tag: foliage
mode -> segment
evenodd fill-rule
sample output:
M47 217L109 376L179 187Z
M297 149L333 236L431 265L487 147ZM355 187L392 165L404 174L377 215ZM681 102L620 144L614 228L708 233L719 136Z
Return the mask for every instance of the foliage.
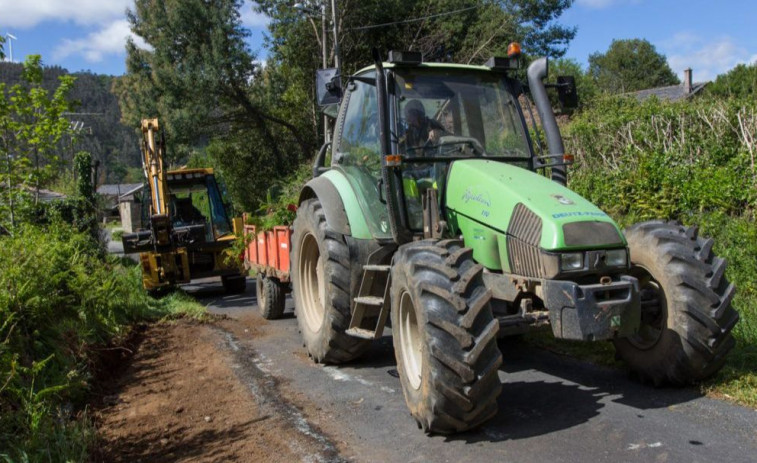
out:
M262 230L269 230L278 225L290 225L293 223L296 213L295 207L298 203L300 193L305 184L312 178L312 164L305 163L300 165L297 169L284 179L273 184L267 192L266 199L262 204L258 210L258 214L254 215L249 218L248 223L254 224Z
M705 390L753 407L757 405L757 371L753 365L757 352L757 270L754 264L757 260L757 228L755 224L757 193L757 171L755 166L757 119L757 103L752 99L700 99L674 103L664 103L653 99L642 103L630 98L614 97L599 99L575 118L564 130L567 151L575 154L577 162L570 175L570 186L608 212L623 225L654 218L679 220L684 223L699 225L701 234L715 238L714 252L728 260L726 275L738 288L733 303L742 318L733 331L738 345L729 356L725 368L702 386Z
M94 190L92 182L92 155L86 152L79 152L74 158L75 171L77 175L77 192L79 196L90 202L94 202Z
M0 237L0 450L0 457L6 452L5 458L53 461L86 460L86 447L93 437L92 429L79 409L99 355L108 350L114 339L122 339L129 334L129 326L136 321L161 317L186 304L181 298L173 297L157 301L148 297L141 288L141 272L137 265L123 266L115 257L104 260L91 237L59 222L44 226L20 225L15 235Z
M655 47L645 39L627 39L625 40L613 40L608 50L604 53L597 52L589 56L589 72L599 89L607 93L616 94L637 91L643 89L680 84L679 80L670 68L664 55L657 52Z
M3 213L2 223L12 230L15 226L15 214L14 205L20 189L34 189L34 203L38 202L39 192L41 188L55 178L61 165L61 159L54 146L69 132L71 126L63 114L72 108L67 96L73 84L73 78L63 75L56 90L51 95L42 85L43 73L40 55L29 55L23 65L22 83L14 85L9 91L4 83L0 83L0 157L4 158L5 167L0 175L0 182L4 184L5 194L0 202L0 209Z
M203 0L182 1L174 0L139 0L128 16L132 30L150 45L150 49L141 49L131 42L127 46L127 74L113 86L122 106L123 119L127 124L136 126L141 118L159 116L167 136L169 161L173 163L183 162L195 152L208 149L214 164L229 182L232 199L239 205L256 206L264 196L266 182L284 175L315 149L314 140L305 134L300 120L279 115L276 108L283 103L263 97L269 82L244 41L250 32L242 27L239 16L242 0L222 0L209 5ZM248 186L247 182L257 186L254 191Z
M713 97L747 99L753 99L757 93L757 64L746 65L740 64L735 67L726 73L718 76L716 80L708 85L705 90L707 94Z
M574 154L579 165L572 173L571 186L616 216L630 216L635 220L654 218L681 218L695 214L717 210L727 214L738 214L745 209L756 206L757 170L755 166L757 119L757 105L750 101L732 101L700 100L688 102L666 103L651 99L641 103L632 98L601 98L588 110L577 116L564 132L568 151Z

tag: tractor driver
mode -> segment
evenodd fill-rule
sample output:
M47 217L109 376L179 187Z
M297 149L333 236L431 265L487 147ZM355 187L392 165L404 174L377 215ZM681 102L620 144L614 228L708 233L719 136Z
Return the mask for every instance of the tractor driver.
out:
M407 131L404 138L406 147L408 154L412 154L413 148L421 148L436 144L441 136L446 133L445 129L438 121L428 118L425 113L425 109L422 103L418 99L414 99L407 102L404 108L404 113L407 124Z

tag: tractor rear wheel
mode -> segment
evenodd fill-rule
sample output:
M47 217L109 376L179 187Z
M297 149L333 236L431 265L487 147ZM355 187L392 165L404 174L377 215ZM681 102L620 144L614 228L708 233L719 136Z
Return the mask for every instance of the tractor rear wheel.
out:
M465 248L459 240L424 240L401 246L395 255L392 269L391 310L394 349L404 395L411 414L425 432L447 434L469 430L492 418L497 412L497 399L502 389L497 373L503 358L497 346L498 322L493 316L490 304L491 293L484 285L482 275L484 268L473 260L471 248Z
M222 276L222 284L226 293L233 294L239 294L244 292L246 288L246 275L234 275L232 276Z
M659 385L686 385L703 379L715 373L722 367L726 355L735 344L731 331L740 317L731 304L735 289L724 276L726 262L712 253L713 240L700 238L696 227L685 227L673 222L650 221L633 225L625 231L630 251L631 275L639 279L642 316L639 332L634 336L614 341L617 353L641 381Z
M278 279L258 274L256 284L258 306L262 317L269 320L281 318L285 309L285 297L282 285Z
M292 278L294 302L298 323L307 352L316 362L337 364L353 360L362 354L369 346L370 341L349 336L345 332L349 325L351 315L350 272L351 266L360 264L351 261L348 248L344 236L330 229L328 225L320 202L316 197L303 202L297 210L292 241Z

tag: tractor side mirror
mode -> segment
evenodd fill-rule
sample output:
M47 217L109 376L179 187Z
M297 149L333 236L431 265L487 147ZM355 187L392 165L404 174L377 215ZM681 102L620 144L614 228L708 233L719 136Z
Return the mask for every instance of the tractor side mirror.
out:
M561 109L575 109L578 105L578 99L574 76L558 76L557 81L558 99Z
M341 82L336 68L330 68L328 69L318 69L316 72L316 95L319 106L327 106L337 104L340 102L342 95Z

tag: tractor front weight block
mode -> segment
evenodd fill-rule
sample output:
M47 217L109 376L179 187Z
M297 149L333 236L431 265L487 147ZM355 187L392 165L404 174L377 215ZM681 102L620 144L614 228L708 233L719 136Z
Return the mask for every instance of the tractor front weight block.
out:
M555 337L563 339L589 341L614 339L630 336L637 332L640 324L641 315L638 279L628 276L621 276L619 280L611 280L599 284L581 285L568 281L554 280L543 281L543 293L545 305L549 308L550 323Z

